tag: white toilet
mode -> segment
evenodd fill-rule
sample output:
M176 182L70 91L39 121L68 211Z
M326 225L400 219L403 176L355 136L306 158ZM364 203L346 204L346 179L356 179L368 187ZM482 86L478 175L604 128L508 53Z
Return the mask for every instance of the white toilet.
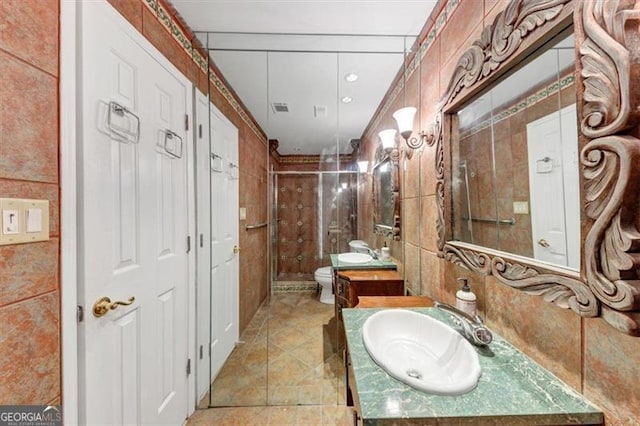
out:
M331 266L318 268L315 272L314 277L317 282L321 285L321 289L320 302L327 304L334 304L334 297L332 293L332 270Z
M335 302L332 290L332 286L333 272L331 266L318 268L315 272L314 275L315 280L321 285L321 289L320 302L327 304L334 304ZM349 242L350 251L352 252L369 253L368 244L362 240L353 240Z

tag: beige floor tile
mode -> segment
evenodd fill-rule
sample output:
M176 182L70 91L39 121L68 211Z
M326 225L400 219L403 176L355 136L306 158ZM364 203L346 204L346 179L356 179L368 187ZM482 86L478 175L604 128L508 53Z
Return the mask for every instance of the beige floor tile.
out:
M286 425L350 425L353 421L350 410L344 406L344 369L341 356L336 353L334 306L321 304L313 293L290 293L273 296L270 306L265 306L259 310L245 330L232 354L219 374L212 389L212 405L233 406L237 408L217 408L198 410L188 421L188 425L225 425L229 424L242 425L263 424ZM209 407L209 396L200 401L202 407Z
M281 425L297 425L297 413L298 407L294 406L287 406L285 407L269 407L269 414L267 422L268 425L280 426Z
M353 425L353 411L348 407L337 405L335 406L323 406L322 417L322 421L323 425Z
M297 412L297 424L307 426L318 426L322 425L322 406L299 406Z

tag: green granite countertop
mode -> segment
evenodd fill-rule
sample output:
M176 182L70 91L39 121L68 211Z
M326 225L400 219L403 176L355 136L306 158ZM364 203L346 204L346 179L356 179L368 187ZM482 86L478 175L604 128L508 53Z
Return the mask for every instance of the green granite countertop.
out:
M340 262L337 254L331 254L332 268L336 270L355 270L378 269L397 269L397 266L395 262L375 259L369 262L365 263L357 263L359 264Z
M494 340L487 348L476 348L482 369L482 375L476 388L467 394L456 396L439 396L416 390L393 378L373 362L364 346L361 333L363 323L372 314L382 309L343 309L342 313L350 357L356 381L351 386L359 403L363 425L405 424L415 425L418 420L420 424L506 424L510 425L525 424L603 424L603 415L600 410L571 388L500 337L494 334ZM451 325L451 315L435 308L412 308L411 310L426 314Z

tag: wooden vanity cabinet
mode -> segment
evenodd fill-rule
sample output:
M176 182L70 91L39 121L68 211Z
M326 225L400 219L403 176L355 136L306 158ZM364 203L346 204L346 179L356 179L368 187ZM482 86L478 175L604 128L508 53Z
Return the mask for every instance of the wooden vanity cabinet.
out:
M404 295L404 281L397 271L389 269L367 269L363 270L341 270L335 272L333 283L335 298L335 312L336 318L340 323L342 320L342 309L355 307L358 303L358 296L400 296Z
M344 299L345 307L349 308L357 306L359 296L400 296L404 295L404 281L397 271L386 269L380 270L350 270L338 271L336 283L336 296Z

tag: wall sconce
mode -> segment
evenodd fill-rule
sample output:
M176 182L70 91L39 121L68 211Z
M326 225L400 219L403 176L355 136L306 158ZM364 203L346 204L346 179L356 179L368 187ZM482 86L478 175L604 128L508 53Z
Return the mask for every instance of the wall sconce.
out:
M368 171L369 162L366 160L362 160L357 162L358 168L359 173L367 173Z
M388 153L392 151L396 147L395 138L397 133L396 129L387 129L382 131L378 134L382 142L382 146L384 150Z
M400 133L404 139L409 149L406 152L407 158L411 160L414 150L422 148L425 143L430 143L430 138L432 136L423 131L418 132L418 137L410 137L413 132L413 122L415 114L417 110L415 107L404 107L394 112L392 116L393 116L397 123Z

